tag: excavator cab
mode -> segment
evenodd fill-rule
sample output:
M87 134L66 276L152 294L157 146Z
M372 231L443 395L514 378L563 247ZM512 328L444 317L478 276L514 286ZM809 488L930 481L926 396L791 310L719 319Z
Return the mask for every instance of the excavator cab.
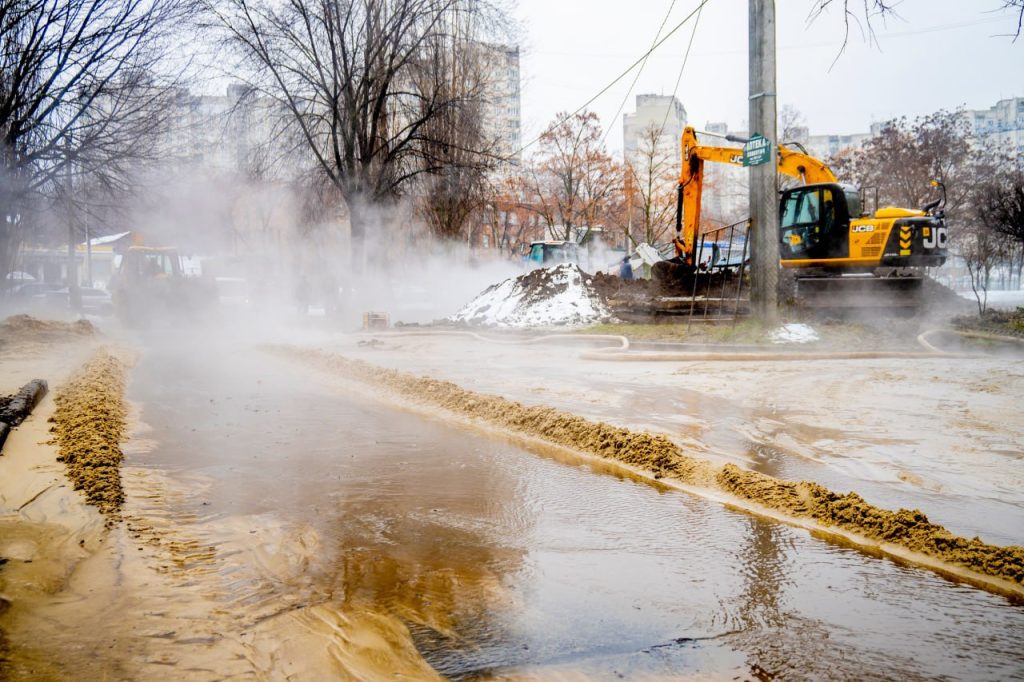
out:
M860 217L860 197L856 189L833 183L823 183L802 186L784 191L782 195L780 209L780 254L783 260L804 259L845 258L849 256L849 234L851 218Z

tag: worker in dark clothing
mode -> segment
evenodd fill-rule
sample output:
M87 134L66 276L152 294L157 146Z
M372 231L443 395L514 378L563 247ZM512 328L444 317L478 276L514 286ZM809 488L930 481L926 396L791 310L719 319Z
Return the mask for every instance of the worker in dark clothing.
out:
M628 255L622 259L619 270L619 275L622 280L632 280L634 276L629 257Z

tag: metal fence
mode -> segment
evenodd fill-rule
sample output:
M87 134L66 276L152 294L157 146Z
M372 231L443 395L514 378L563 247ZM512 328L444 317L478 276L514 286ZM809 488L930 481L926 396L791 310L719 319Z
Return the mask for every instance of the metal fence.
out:
M708 230L700 234L695 255L696 270L693 279L687 328L699 314L701 321L722 321L731 319L733 325L740 316L749 312L749 305L745 311L742 304L749 302L749 287L744 283L749 251L749 218L732 224ZM737 228L745 227L741 245L737 243ZM702 301L698 299L698 289L703 291ZM702 310L698 310L698 301L702 304ZM731 311L726 307L731 303Z

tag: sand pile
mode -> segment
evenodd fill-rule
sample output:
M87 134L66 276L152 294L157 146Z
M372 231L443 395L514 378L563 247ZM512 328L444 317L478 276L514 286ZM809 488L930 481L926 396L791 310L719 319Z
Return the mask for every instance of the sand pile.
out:
M878 543L887 543L1020 586L1024 584L1024 547L989 545L977 538L966 539L930 522L920 511L900 509L895 512L872 506L855 493L841 495L812 482L792 482L740 469L731 463L719 468L702 459L690 457L664 436L636 432L572 415L549 407L523 405L515 401L465 390L449 382L414 376L323 351L278 347L280 353L299 357L314 364L377 387L383 387L403 397L587 453L629 464L663 478L720 490L791 517L812 520L823 526L841 529Z
M575 263L566 263L547 269L538 269L491 286L457 312L449 321L479 326L519 328L590 325L610 319L612 314L595 287L593 277L583 272Z
M56 409L52 417L54 442L59 448L59 460L65 463L68 476L76 489L83 491L89 503L96 505L106 515L117 516L124 499L121 482L120 467L123 456L119 445L126 432L126 406L123 400L126 373L124 364L105 350L101 350L66 384L60 389L55 399Z
M41 320L25 314L12 315L0 322L0 347L64 342L73 340L94 337L95 329L91 323L84 319L73 322L64 322L49 320Z

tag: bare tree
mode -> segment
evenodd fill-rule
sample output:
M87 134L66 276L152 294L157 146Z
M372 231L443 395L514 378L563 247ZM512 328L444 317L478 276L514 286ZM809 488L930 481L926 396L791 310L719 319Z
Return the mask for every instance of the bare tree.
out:
M505 54L501 48L476 43L464 44L436 41L429 49L432 66L419 72L417 76L431 81L417 85L419 91L447 91L446 96L456 103L443 109L424 124L424 143L431 158L441 160L438 165L418 178L415 200L417 211L435 237L443 239L454 239L461 236L472 215L477 214L492 200L493 188L488 175L498 166L498 142L485 127L485 109L494 105L487 93L494 89L489 74L502 65L498 63ZM472 25L458 27L460 35L473 35ZM471 22L475 19L470 14L464 21Z
M641 131L638 150L627 162L627 169L640 221L639 234L630 234L629 238L633 243L642 242L653 244L670 231L674 224L676 185L678 173L674 150L662 143L662 128L654 123Z
M1024 268L1024 169L1021 165L1021 159L1017 159L1015 163L1008 160L995 166L992 172L985 175L985 179L976 186L975 194L976 216L995 232L1007 237L1011 272L1016 271L1019 289L1020 287L1021 273Z
M550 234L563 240L570 240L575 229L582 228L589 230L599 221L617 189L622 186L623 172L605 151L602 141L602 132L596 113L582 112L571 116L561 112L540 138L540 150L528 171L531 199L536 211L546 223Z
M247 0L206 0L216 22L243 57L253 85L285 105L315 167L345 201L351 227L353 268L361 270L367 234L385 231L388 207L422 174L439 173L460 163L451 152L459 150L459 141L442 139L460 119L459 110L476 95L461 88L459 74L441 70L456 66L469 45L482 38L490 22L483 20L490 7L473 0ZM473 16L473 33L468 36L463 29L469 22Z
M969 124L959 111L941 111L909 121L905 117L886 122L879 133L865 142L861 147L832 162L838 177L848 178L862 187L877 188L881 203L914 208L935 197L929 181L937 178L945 184L948 195L948 213L955 218L958 210L968 203L974 186L983 175L982 166L988 163L986 150L972 144Z
M885 21L889 18L897 16L896 8L902 0L812 0L808 21L812 22L832 9L836 9L841 12L844 24L843 42L835 59L841 55L849 41L851 27L856 26L866 41L877 44L875 26L877 21ZM1002 9L1016 14L1015 26L1012 34L1014 41L1019 38L1024 27L1024 0L1003 0Z
M987 298L992 270L1007 259L1011 242L1006 236L997 232L988 223L981 221L973 221L963 226L955 235L953 241L958 254L963 260L969 272L971 288L977 302L979 313L983 315L987 308Z
M778 111L778 134L780 142L793 142L806 143L807 132L806 121L802 112L794 106L790 104L783 104Z
M1005 0L1003 8L1009 10L1015 11L1017 14L1016 25L1013 35L1015 40L1020 37L1021 34L1024 29L1024 0Z
M161 129L173 78L159 76L168 54L170 29L189 12L186 0L0 0L0 273L9 270L24 233L40 224L32 219L45 199L57 199L66 205L82 196L71 196L72 182L92 187L95 194L128 188L139 162L156 157L152 137Z

